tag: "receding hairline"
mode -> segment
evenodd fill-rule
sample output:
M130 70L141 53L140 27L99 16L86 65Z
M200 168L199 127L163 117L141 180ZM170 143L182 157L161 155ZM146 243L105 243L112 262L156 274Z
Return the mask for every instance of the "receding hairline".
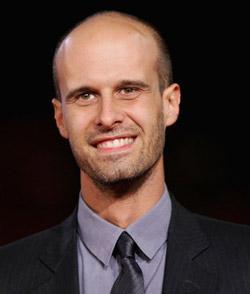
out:
M79 27L83 25L87 25L96 22L104 20L110 20L108 21L124 24L130 26L134 28L134 30L138 31L142 34L153 31L150 25L145 22L141 20L135 16L120 12L116 11L101 11L103 12L98 12L88 17L76 25L72 30L73 31Z
M159 77L162 82L160 88L164 88L166 84L172 83L172 66L167 46L162 37L156 28L151 24L146 21L139 18L133 15L117 11L101 11L89 16L76 24L63 36L56 47L53 59L53 74L56 91L60 96L57 77L57 57L60 50L65 40L69 37L76 31L94 23L96 23L107 20L123 24L123 23L131 27L136 31L146 37L150 37L155 44L158 52L158 61L160 68L164 63L165 70L159 73Z
M88 26L103 21L108 20L111 22L123 24L129 26L142 35L146 37L151 37L154 42L157 43L155 39L155 32L157 35L157 33L152 26L141 20L135 16L120 12L116 11L101 11L103 12L98 12L86 18L79 22L70 29L61 39L58 44L55 51L54 58L54 66L59 52L66 39L70 37L75 32Z

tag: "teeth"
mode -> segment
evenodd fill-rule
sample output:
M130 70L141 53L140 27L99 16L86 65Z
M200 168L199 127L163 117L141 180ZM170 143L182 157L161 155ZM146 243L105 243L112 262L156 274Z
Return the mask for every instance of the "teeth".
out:
M103 142L97 145L97 147L104 148L111 148L120 147L125 145L132 144L134 140L133 138L121 138L119 139L111 140Z

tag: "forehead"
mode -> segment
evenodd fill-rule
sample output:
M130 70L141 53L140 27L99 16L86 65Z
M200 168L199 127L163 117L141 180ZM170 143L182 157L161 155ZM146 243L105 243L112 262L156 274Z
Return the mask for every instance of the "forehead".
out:
M156 61L158 50L155 42L151 34L143 28L127 21L118 21L111 19L102 19L97 21L91 22L78 27L65 39L58 51L56 62L57 71L59 82L63 84L79 80L94 79L114 79L116 76L123 75L123 79L134 78L130 75L139 75L148 72L156 71ZM141 77L135 76L137 79Z

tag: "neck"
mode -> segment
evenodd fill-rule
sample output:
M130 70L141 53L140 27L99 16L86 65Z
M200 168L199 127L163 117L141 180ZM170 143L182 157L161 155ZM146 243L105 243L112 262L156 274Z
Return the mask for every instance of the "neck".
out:
M148 174L134 181L123 181L114 185L109 185L105 186L98 185L85 173L81 171L81 185L82 195L84 195L84 199L90 208L101 217L111 223L122 228L126 228L131 224L141 217L153 207L160 199L164 191L164 177L163 158L160 159Z

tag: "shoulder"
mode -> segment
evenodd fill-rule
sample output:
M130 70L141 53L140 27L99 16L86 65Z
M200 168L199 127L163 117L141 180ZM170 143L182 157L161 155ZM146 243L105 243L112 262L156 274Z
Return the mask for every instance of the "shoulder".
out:
M209 242L214 243L224 243L228 245L234 246L236 245L246 247L250 252L250 226L248 225L238 224L222 220L216 219L195 213L189 210L184 207L173 198L172 199L172 226L175 230L178 229L180 237L186 234L193 235L191 236L202 233Z
M236 224L220 220L214 219L191 212L178 203L174 198L173 201L172 220L170 224L170 240L175 241L175 244L183 244L183 250L188 250L189 247L192 252L197 252L202 253L195 256L203 257L206 258L202 261L205 263L209 260L213 260L223 272L222 267L226 268L230 268L231 275L233 271L239 271L243 272L247 275L249 275L250 269L250 227L246 225Z
M10 285L12 281L19 281L22 285L21 279L27 276L32 277L33 273L39 272L41 266L40 257L48 252L57 250L59 252L60 248L68 246L70 239L71 241L74 225L74 213L60 224L43 231L6 245L0 247L0 290L6 286L3 285Z
M218 220L195 214L194 215L201 229L207 237L210 243L214 253L218 260L228 260L228 263L236 266L238 264L244 264L244 266L248 266L249 272L250 270L250 226L246 225L232 223L220 220Z
M57 233L60 228L62 224L60 224L55 226L29 236L23 238L5 245L0 247L0 264L5 260L17 259L22 258L26 252L28 252L34 254L35 252L39 253L39 249L43 248L44 246L51 237L52 236Z
M9 254L9 252L12 256L15 255L15 251L18 255L21 252L30 252L39 251L39 248L43 248L46 243L50 240L55 238L63 233L63 231L67 230L67 228L70 228L72 220L73 215L70 215L69 217L59 224L29 236L23 238L5 245L0 247L0 263L2 259L2 258Z
M193 214L194 218L195 217L203 231L208 235L211 240L211 238L220 239L224 239L228 241L233 242L233 241L238 242L244 239L245 241L250 242L250 226L246 225L233 223L221 220L215 219L200 215L197 214Z
M196 214L186 209L173 199L172 222L170 225L170 230L169 239L172 244L172 253L175 254L177 245L182 254L184 252L194 266L195 271L214 273L212 274L219 279L222 293L247 293L246 291L250 286L250 227L246 225L242 225L214 219Z

